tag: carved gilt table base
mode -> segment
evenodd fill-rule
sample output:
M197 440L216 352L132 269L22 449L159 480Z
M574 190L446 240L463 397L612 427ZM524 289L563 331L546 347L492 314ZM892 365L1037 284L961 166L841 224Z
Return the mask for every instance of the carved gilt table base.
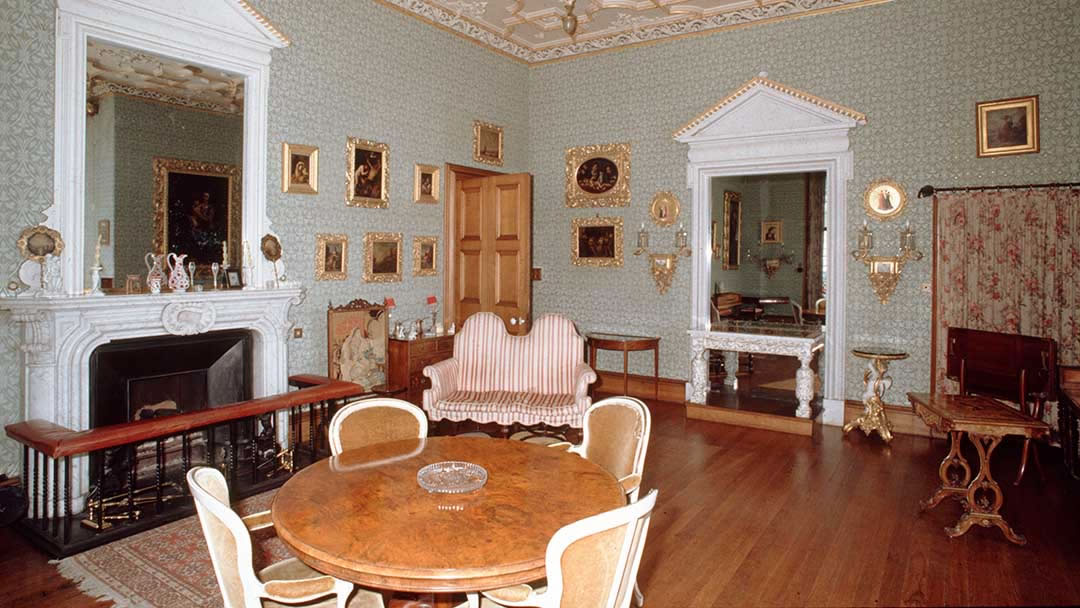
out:
M974 525L985 527L997 527L1009 541L1018 545L1025 545L1027 540L1007 523L1000 511L1003 503L1003 491L991 475L990 461L993 452L1006 435L1037 437L1047 433L1050 427L1042 421L988 398L932 395L909 393L908 396L916 412L931 428L949 434L951 447L939 466L940 486L929 499L919 502L922 511L933 508L947 498L957 498L965 510L955 526L945 528L946 535L953 538L963 535ZM965 434L974 445L979 457L979 471L972 479L972 468L960 451Z
M857 427L869 437L875 430L886 443L892 442L892 427L886 415L884 407L884 394L892 386L892 379L887 373L889 361L908 358L908 353L885 347L861 347L852 350L854 356L868 359L867 368L864 374L865 391L863 395L864 413L860 416L844 425L843 432L847 433Z

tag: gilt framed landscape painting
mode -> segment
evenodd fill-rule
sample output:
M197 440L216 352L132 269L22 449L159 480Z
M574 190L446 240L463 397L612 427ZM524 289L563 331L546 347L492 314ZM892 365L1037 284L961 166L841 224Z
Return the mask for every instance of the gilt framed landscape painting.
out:
M977 157L990 157L1032 153L1039 152L1039 125L1038 96L1031 96L976 103L977 145Z

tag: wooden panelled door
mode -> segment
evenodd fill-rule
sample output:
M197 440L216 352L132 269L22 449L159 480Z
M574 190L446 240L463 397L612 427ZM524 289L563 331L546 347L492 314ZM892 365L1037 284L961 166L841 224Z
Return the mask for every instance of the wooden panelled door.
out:
M458 175L454 182L452 213L451 255L453 259L447 269L447 296L454 309L452 317L458 328L472 314L483 311L493 312L502 318L511 334L519 335L527 333L531 317L531 175L522 173L479 176Z

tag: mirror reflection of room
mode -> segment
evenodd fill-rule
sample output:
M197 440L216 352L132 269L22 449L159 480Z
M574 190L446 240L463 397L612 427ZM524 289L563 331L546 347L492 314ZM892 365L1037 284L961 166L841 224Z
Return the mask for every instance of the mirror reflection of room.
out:
M727 320L822 324L825 320L825 173L794 173L751 176L714 177L711 181L712 217L712 262L710 307L714 323Z
M147 276L146 253L183 253L199 266L197 282L210 282L209 264L222 261L223 244L239 255L241 205L240 184L243 155L244 78L175 59L91 40L87 49L86 188L85 237L86 268L93 266L99 237L103 287L123 287L127 275Z

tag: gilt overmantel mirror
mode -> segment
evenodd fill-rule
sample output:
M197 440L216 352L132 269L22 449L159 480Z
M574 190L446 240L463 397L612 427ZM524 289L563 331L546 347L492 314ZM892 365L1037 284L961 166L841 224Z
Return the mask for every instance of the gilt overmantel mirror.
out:
M243 0L203 0L197 3L178 3L171 0L57 0L57 45L54 200L44 224L60 232L68 246L62 253L61 266L65 294L82 295L99 234L107 244L107 261L115 281L122 285L126 274L146 274L138 262L144 253L173 244L197 249L208 265L225 243L233 265L240 266L241 242L257 247L263 235L272 232L266 211L267 99L270 50L287 46L289 41ZM264 285L274 272L270 263L256 256L252 284ZM183 234L191 243L167 232L170 212L174 230L184 222L192 229ZM175 169L156 177L155 166ZM197 134L183 142L180 133ZM141 137L152 129L154 137Z

